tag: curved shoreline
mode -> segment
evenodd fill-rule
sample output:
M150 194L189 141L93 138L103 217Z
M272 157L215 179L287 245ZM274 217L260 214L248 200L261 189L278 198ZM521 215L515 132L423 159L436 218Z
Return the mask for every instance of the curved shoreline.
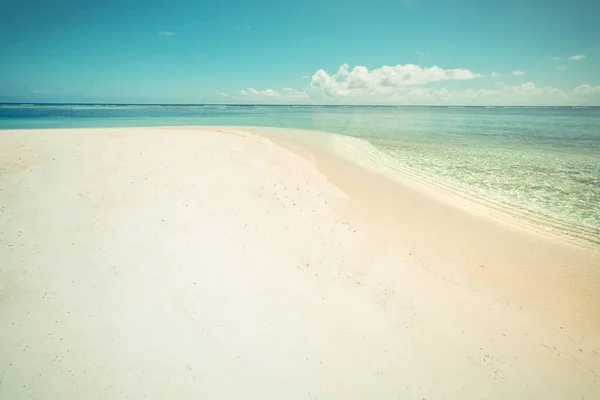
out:
M212 129L224 128L241 129L251 128L255 130L278 131L299 135L308 134L328 136L327 141L336 142L334 147L341 147L333 152L352 161L394 180L400 180L403 184L413 186L420 190L433 191L432 195L441 198L447 197L450 204L460 204L467 210L480 212L511 225L555 237L559 240L566 240L594 251L600 251L600 226L581 223L534 207L530 204L520 204L515 198L507 198L483 192L473 187L466 186L433 174L414 170L408 166L398 162L390 155L374 144L367 138L322 131L315 129L282 128L266 126L227 126L209 125L205 126L163 125L153 127L143 125L138 128L203 128ZM376 155L368 151L368 158L362 152L366 147L372 147ZM50 128L53 129L103 129L102 127L94 128L78 127L80 128ZM354 149L351 142L355 140L359 143L358 148ZM125 127L103 127L111 129L133 128Z
M456 273L463 277L468 276L467 282L476 287L486 288L520 307L529 307L541 315L557 316L566 323L572 323L595 332L600 330L600 311L596 306L600 301L600 248L565 240L564 236L553 234L525 223L516 223L502 214L498 215L490 214L487 208L473 209L471 202L460 202L460 197L444 195L434 188L417 183L397 180L341 155L316 133L310 137L294 134L293 130L249 128L250 132L265 137L314 163L327 178L350 197L347 215L377 226L384 236L396 236L423 264L444 266L442 270L451 278Z
M346 160L369 170L378 175L383 175L388 179L423 192L429 196L445 202L452 206L460 206L466 211L480 214L494 219L509 226L547 236L559 241L566 241L594 252L600 252L600 229L587 225L579 225L551 215L547 213L539 212L530 209L489 195L485 195L439 178L415 171L403 166L389 163L381 160L373 161L370 156L366 158L345 147L347 140L355 140L373 147L373 151L384 153L364 138L351 137L335 133L282 128L250 127L254 132L263 132L283 133L297 142L317 148L329 154ZM304 141L303 136L309 134L316 140ZM239 128L231 127L231 129L244 129L244 127ZM276 136L271 139L279 140Z

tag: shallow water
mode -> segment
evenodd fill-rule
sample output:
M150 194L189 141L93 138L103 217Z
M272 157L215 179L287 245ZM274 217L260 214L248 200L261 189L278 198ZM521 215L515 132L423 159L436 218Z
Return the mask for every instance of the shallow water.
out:
M263 126L314 130L342 134L336 138L337 147L350 155L427 182L441 190L462 194L471 199L590 244L600 245L600 107L580 108L392 107L324 106L206 106L68 105L52 106L30 105L0 105L0 129L28 129L86 127L200 125Z

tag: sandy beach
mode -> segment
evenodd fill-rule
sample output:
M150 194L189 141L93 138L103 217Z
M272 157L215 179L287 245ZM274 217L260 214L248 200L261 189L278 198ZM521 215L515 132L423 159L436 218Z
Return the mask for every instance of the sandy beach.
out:
M230 399L597 399L600 394L600 253L475 214L377 174L332 153L322 141L242 128L116 128L0 131L0 399L167 399L217 398Z

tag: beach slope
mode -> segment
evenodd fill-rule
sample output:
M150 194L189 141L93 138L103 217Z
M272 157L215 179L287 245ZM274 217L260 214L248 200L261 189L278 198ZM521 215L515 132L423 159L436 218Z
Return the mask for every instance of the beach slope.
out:
M105 398L342 399L505 399L513 398L594 399L600 392L600 351L597 332L580 330L523 310L503 298L452 279L435 268L416 262L403 242L371 231L368 224L355 222L346 211L351 196L330 181L313 162L265 138L239 129L197 128L120 128L0 132L0 399L40 398L57 399Z

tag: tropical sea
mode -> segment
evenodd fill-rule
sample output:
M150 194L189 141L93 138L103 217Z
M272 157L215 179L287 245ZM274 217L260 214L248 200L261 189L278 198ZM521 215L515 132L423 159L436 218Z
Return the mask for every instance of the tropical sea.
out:
M189 126L200 125L274 127L336 133L334 142L338 149L349 156L424 183L439 191L456 194L468 200L584 244L600 247L600 107L575 108L571 107L448 107L370 106L170 105L70 105L0 104L0 129L34 129L150 126Z

